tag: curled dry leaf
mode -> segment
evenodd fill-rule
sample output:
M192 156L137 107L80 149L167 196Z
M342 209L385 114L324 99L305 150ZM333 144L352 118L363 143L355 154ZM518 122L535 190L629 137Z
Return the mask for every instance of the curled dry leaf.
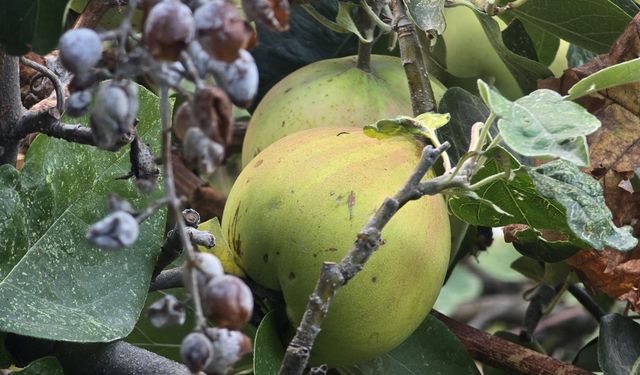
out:
M286 31L289 27L288 21L289 15L289 4L287 0L243 0L242 3L243 8L248 18L257 22L274 31Z
M205 3L196 10L194 15L198 41L199 41L202 47L212 58L227 62L232 62L238 58L240 50L248 47L253 34L253 30L247 22L241 16L237 9L231 4L223 0L214 0Z
M591 164L590 173L602 183L606 203L612 212L616 226L631 225L634 229L633 236L640 237L640 192L627 189L627 183L633 176L634 171L640 164L640 83L632 83L607 89L579 99L578 102L601 120L602 127L588 137ZM612 297L630 302L636 311L640 311L640 246L630 251L623 253L608 249L601 252L584 250L569 258L568 263L575 268L587 286L593 291L602 291ZM554 89L565 95L569 88L581 79L609 66L636 58L640 53L640 15L638 15L613 45L608 54L600 55L582 66L568 70L559 79L548 79L540 83L541 87Z
M174 61L178 60L180 54L188 45L193 39L195 35L195 27L192 13L189 7L176 0L165 0L157 4L153 5L145 20L144 29L144 40L148 47L151 55L157 60Z

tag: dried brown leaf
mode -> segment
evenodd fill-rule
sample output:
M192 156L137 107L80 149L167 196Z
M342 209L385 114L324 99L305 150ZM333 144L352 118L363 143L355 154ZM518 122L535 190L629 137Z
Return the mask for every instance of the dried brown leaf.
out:
M289 17L289 4L287 0L243 0L242 3L243 8L249 19L257 22L274 31L286 31L289 27L288 21Z

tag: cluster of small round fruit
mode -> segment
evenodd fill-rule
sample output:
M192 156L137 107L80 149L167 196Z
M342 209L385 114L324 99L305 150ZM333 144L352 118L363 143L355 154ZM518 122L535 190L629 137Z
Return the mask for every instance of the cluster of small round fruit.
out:
M178 0L143 0L140 5L143 21L140 35L131 30L132 11L118 29L99 33L90 29L81 28L67 31L59 40L60 58L62 65L74 75L69 85L70 95L66 105L66 113L77 118L90 111L90 123L95 145L101 149L114 150L134 140L136 118L139 108L137 87L131 78L144 75L161 86L171 88L186 99L176 120L179 133L177 139L181 142L183 159L187 165L204 174L210 174L221 164L230 133L232 104L243 107L248 106L257 92L258 72L254 60L246 50L256 41L253 29L236 8L225 0L190 1L190 6ZM190 81L196 88L190 93L183 81ZM259 21L261 13L254 9L246 14L254 14ZM129 6L136 10L137 1L130 1ZM97 84L104 79L112 79L107 83ZM212 77L218 87L211 85Z
M198 293L202 303L205 315L216 323L216 327L193 332L186 336L181 345L181 354L183 361L192 372L204 371L208 374L224 374L244 355L252 350L251 340L239 330L250 320L253 309L253 297L250 289L242 280L235 276L224 274L223 268L218 258L208 253L197 253L197 268L187 268L183 274L184 278L184 284L191 293ZM195 271L197 291L191 290L191 280Z

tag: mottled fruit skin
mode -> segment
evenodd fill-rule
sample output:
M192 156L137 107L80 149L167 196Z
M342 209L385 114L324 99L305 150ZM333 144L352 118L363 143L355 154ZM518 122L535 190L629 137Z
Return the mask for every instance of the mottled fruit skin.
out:
M316 128L291 135L271 145L245 167L230 192L223 216L222 227L240 265L250 277L265 287L283 291L289 318L294 325L299 323L309 296L316 284L323 261L340 261L352 246L357 234L386 197L394 194L404 183L418 162L421 147L415 140L402 136L376 139L366 136L360 128ZM332 305L312 352L312 362L340 366L368 359L393 349L415 330L435 302L446 272L450 249L450 226L444 199L438 195L410 202L396 214L382 232L384 243L369 261L363 270L340 291Z
M357 57L353 56L319 61L304 67L292 73L276 84L262 99L252 116L243 144L242 162L244 166L262 150L275 141L298 131L319 127L365 126L381 119L394 117L400 115L413 115L407 80L400 59L392 56L372 55L371 60L371 72L368 73L356 67ZM446 89L439 81L431 79L435 98L439 101Z

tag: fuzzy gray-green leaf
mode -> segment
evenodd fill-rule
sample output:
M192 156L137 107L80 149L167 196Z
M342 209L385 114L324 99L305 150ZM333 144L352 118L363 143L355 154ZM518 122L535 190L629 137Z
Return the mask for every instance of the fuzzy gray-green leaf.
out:
M567 223L574 234L596 249L612 248L622 251L629 251L637 245L638 240L632 236L630 226L620 228L616 227L612 221L612 214L605 203L602 188L598 182L587 174L581 172L576 166L560 159L530 170L529 174L537 189L545 198L556 200L566 209Z

